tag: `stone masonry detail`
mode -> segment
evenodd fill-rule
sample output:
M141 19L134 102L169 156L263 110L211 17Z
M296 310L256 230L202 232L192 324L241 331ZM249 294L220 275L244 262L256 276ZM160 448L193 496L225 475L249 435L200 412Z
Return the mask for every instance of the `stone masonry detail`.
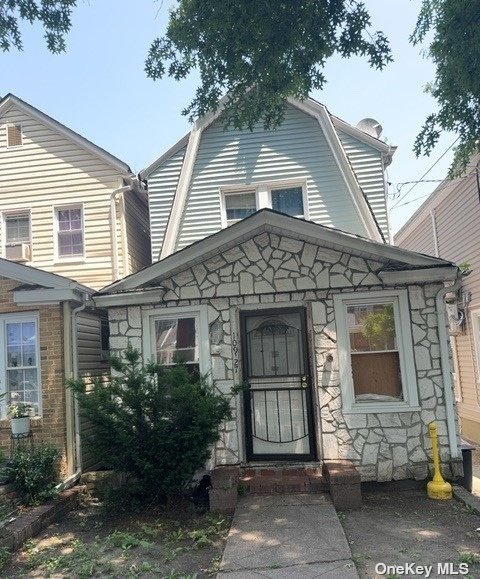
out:
M448 476L458 472L459 462L450 460L449 451L435 297L442 285L437 283L411 286L404 285L389 289L408 289L418 391L421 410L398 413L343 414L338 367L338 354L333 296L338 293L384 289L377 274L386 264L380 260L372 260L269 232L265 232L158 281L158 286L165 290L159 303L137 306L111 307L109 313L112 351L120 353L130 344L138 349L142 348L143 312L154 308L164 312L170 307L208 305L208 314L212 376L216 385L222 392L229 393L232 386L241 382L240 343L237 320L239 308L256 304L272 304L304 303L307 308L311 362L314 376L313 391L317 443L321 459L349 459L355 464L364 480L386 481L411 478L422 479L428 475L430 443L428 436L428 424L435 419L437 424L444 474ZM242 435L240 431L242 418L242 399L238 396L232 399L233 419L222 426L220 439L212 458L215 464L236 464L244 460Z

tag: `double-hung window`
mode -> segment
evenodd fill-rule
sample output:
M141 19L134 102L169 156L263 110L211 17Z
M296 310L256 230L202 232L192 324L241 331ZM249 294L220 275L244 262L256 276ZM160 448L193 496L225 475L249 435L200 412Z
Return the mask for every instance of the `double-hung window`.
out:
M226 193L224 195L224 202L226 225L228 226L255 213L256 209L256 195L255 191L250 191L238 191Z
M400 411L418 406L418 398L413 348L410 331L410 320L407 296L403 290L390 292L386 291L355 294L339 294L334 297L339 351L339 366L344 405L345 411L364 412Z
M15 244L24 243L30 244L31 239L30 232L30 213L27 211L20 211L13 213L6 213L4 218L5 228L5 243L7 246Z
M81 206L71 206L69 207L60 207L55 209L56 233L56 244L58 257L62 259L69 258L80 258L84 256L84 234L83 211Z
M153 310L148 311L144 314L146 318L143 326L149 329L145 334L144 350L146 359L151 359L165 366L169 366L179 363L184 363L190 371L196 375L208 373L210 366L208 330L208 315L205 307L200 306L193 308L169 308L165 311Z
M19 402L31 405L33 414L41 414L40 372L38 318L31 314L18 314L14 316L10 314L0 317L0 325L3 347L0 353L3 363L4 370L3 391L7 391L6 404ZM5 401L2 401L2 414L5 415Z

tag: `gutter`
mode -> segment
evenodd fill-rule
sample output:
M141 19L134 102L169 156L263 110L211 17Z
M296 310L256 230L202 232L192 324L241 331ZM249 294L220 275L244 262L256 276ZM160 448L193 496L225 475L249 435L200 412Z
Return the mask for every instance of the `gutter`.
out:
M451 458L457 458L459 455L459 450L456 430L455 413L455 406L453 394L453 385L452 376L450 370L450 358L448 346L448 339L446 313L444 300L447 293L455 292L462 286L462 279L460 276L454 284L443 288L436 294L436 305L438 320L438 326L442 372L446 412L447 427Z
M67 453L69 469L76 470L57 486L57 490L61 491L74 485L80 478L82 471L80 429L79 410L77 400L70 388L66 388L66 421ZM89 294L85 292L82 296L82 302L80 306L71 310L69 302L63 302L64 324L64 351L72 354L65 357L65 376L74 379L78 378L77 314L84 310L91 300Z

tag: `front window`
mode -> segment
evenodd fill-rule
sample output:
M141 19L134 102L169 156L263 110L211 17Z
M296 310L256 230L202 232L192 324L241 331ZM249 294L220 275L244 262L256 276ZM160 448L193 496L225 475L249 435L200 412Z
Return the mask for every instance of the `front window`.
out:
M19 402L26 403L32 406L34 414L39 414L39 371L38 348L38 325L36 319L26 319L19 321L5 321L4 328L5 341L6 379L7 403L15 403Z
M57 232L57 249L58 257L62 258L75 257L82 257L84 254L83 216L82 207L71 207L69 208L60 208L56 209Z
M301 186L295 186L297 187L277 188L271 189L271 197L272 209L279 212L300 218L304 218L303 195L303 190Z
M334 300L339 362L339 374L344 412L360 413L365 412L398 412L419 409L414 350L412 338L408 293L404 290L383 290L334 295Z
M180 362L185 363L191 370L199 372L199 357L197 332L197 321L195 317L187 316L183 317L154 319L155 343L156 361L164 365L172 365Z
M227 225L230 225L255 213L256 209L256 196L254 191L226 193L224 197L226 218Z
M394 302L387 303L347 306L347 320L355 401L370 400L402 400L402 389L400 363L395 324Z
M5 215L5 243L7 246L21 243L30 243L30 214L27 212L20 212L18 213Z

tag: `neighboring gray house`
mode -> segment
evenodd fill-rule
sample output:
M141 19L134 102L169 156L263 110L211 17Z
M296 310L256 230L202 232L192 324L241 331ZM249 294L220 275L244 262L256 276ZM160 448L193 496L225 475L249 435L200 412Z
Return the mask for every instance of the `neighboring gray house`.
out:
M451 330L455 335L451 337L457 402L463 436L480 444L480 227L480 210L478 170L480 155L476 155L470 162L465 175L457 179L444 181L421 206L395 236L395 243L402 247L451 260L457 264L468 263L472 273L463 279L463 297L460 317L456 311L452 312ZM455 323L455 318L464 323Z
M148 183L152 255L155 261L214 233L262 208L269 208L366 237L376 241L389 241L389 227L387 214L385 168L390 163L395 149L374 136L380 134L382 128L370 118L360 123L369 133L352 126L330 114L325 107L311 99L302 102L290 99L286 111L285 120L276 131L266 131L259 125L252 131L225 130L221 114L210 115L196 122L192 131L139 175Z
M96 304L109 310L112 350L120 354L129 344L141 350L145 360L155 359L169 365L179 355L196 370L211 375L219 389L226 393L236 384L247 382L250 388L233 399L234 418L223 426L213 457L213 465L255 465L295 463L312 465L326 459L349 459L357 466L363 480L423 479L428 475L429 453L428 423L437 421L444 474L459 473L458 435L452 387L444 309L445 283L457 281L458 271L450 262L405 250L273 211L266 208L166 257L156 263L101 290L95 297Z

